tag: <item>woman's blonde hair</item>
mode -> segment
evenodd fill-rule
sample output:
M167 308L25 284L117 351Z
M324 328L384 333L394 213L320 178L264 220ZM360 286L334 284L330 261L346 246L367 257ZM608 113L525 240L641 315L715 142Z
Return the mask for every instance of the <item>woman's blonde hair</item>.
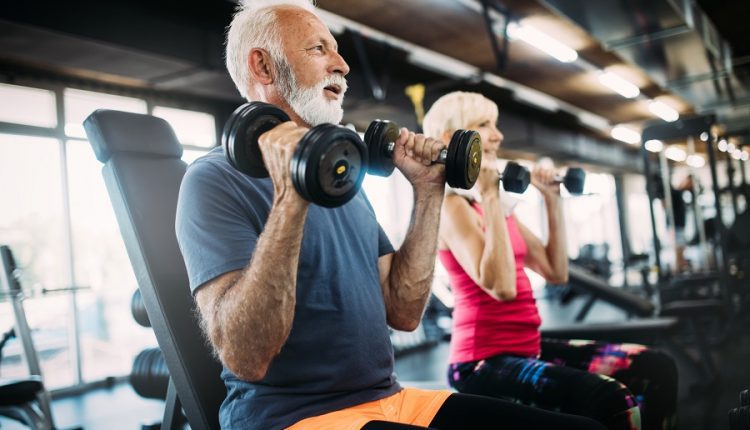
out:
M440 138L445 132L464 128L484 120L489 120L494 123L498 116L498 107L493 101L478 93L457 91L442 96L433 104L425 116L423 122L423 130L425 135L435 138Z

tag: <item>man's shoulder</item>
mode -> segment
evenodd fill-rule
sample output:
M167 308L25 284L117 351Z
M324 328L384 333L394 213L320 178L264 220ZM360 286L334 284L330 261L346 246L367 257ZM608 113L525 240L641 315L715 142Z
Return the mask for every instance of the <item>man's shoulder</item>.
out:
M223 148L219 147L216 147L194 161L187 167L186 175L214 175L219 174L223 171L230 172L233 168L226 159Z
M201 156L188 166L183 182L182 187L207 186L219 186L223 188L230 183L238 185L242 187L250 187L261 186L262 181L248 176L235 169L226 158L222 148L218 147Z

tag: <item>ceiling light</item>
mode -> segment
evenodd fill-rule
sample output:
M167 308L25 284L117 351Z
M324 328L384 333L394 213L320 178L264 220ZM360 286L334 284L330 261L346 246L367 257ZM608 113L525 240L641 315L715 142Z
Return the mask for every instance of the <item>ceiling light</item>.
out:
M659 152L663 150L664 145L662 141L654 139L650 140L649 140L644 144L645 149L651 152Z
M728 148L728 141L727 143L726 139L722 139L718 142L717 146L718 150L722 152L726 152Z
M668 105L664 103L659 101L651 100L649 103L649 110L654 114L658 116L667 122L672 122L676 121L679 117L679 113L674 109Z
M575 61L579 56L576 51L544 33L529 25L517 23L509 23L507 27L507 33L509 38L513 40L520 40L546 53L561 62L568 63Z
M600 83L626 98L636 98L640 93L640 89L635 85L613 73L604 71L601 71L598 76Z
M677 162L681 162L686 160L687 156L686 151L681 148L674 146L670 146L664 151L664 155L669 159Z
M750 154L747 153L749 152L743 151L741 153L740 159L743 161L748 161L749 157L750 159Z
M616 125L611 131L611 136L616 139L630 144L635 144L641 141L641 135L636 131L629 128L621 125Z
M584 111L578 113L578 118L581 123L590 127L597 130L607 130L611 127L609 121L605 118L595 114Z
M733 143L728 143L726 149L727 152L731 153L735 152L736 148L735 144Z
M704 141L708 141L708 137L709 137L708 133L704 132L703 131L700 135L700 140L706 142Z
M686 163L690 166L694 168L702 168L705 164L705 160L702 156L694 154L693 155L689 155L686 160Z
M468 78L479 74L479 69L469 64L445 55L425 49L412 49L408 55L408 61L418 66L449 76L459 79Z
M513 96L515 100L533 105L542 109L553 112L557 111L561 106L551 97L541 92L535 90L519 87L514 90Z
M491 84L500 88L504 88L508 86L508 81L507 81L499 76L496 75L491 73L484 73L483 78L486 82Z

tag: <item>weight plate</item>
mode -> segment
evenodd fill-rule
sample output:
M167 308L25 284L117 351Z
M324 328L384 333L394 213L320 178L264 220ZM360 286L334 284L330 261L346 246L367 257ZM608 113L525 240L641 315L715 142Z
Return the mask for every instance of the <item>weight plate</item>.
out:
M388 150L388 144L395 141L398 137L399 133L398 125L390 121L376 120L371 122L366 131L364 137L364 141L368 151L368 164L367 171L371 174L386 177L391 175L395 167L392 158L392 151Z
M357 133L347 128L330 124L321 124L313 128L303 136L293 154L291 168L292 181L298 193L307 200L315 204L326 207L336 207L344 204L357 194L361 186L367 164L367 150Z
M469 189L473 187L478 177L481 166L482 153L481 138L477 132L470 130L456 130L453 135L449 144L446 162L446 180L450 186L456 188Z
M256 178L268 177L268 173L263 163L262 154L258 145L258 138L264 133L279 124L290 120L287 114L276 106L260 102L250 102L241 106L234 111L225 125L222 135L222 143L227 159L231 165L243 173Z

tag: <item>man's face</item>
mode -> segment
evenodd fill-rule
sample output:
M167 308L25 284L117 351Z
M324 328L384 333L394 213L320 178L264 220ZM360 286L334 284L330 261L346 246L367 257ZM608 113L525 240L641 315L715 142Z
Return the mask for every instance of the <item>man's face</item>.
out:
M303 121L312 126L324 123L339 123L343 115L342 102L347 86L344 76L349 72L349 67L337 51L337 43L326 27L315 15L300 9L286 9L279 12L279 24L282 37L282 48L285 56L275 62L277 73L277 88L280 94Z

